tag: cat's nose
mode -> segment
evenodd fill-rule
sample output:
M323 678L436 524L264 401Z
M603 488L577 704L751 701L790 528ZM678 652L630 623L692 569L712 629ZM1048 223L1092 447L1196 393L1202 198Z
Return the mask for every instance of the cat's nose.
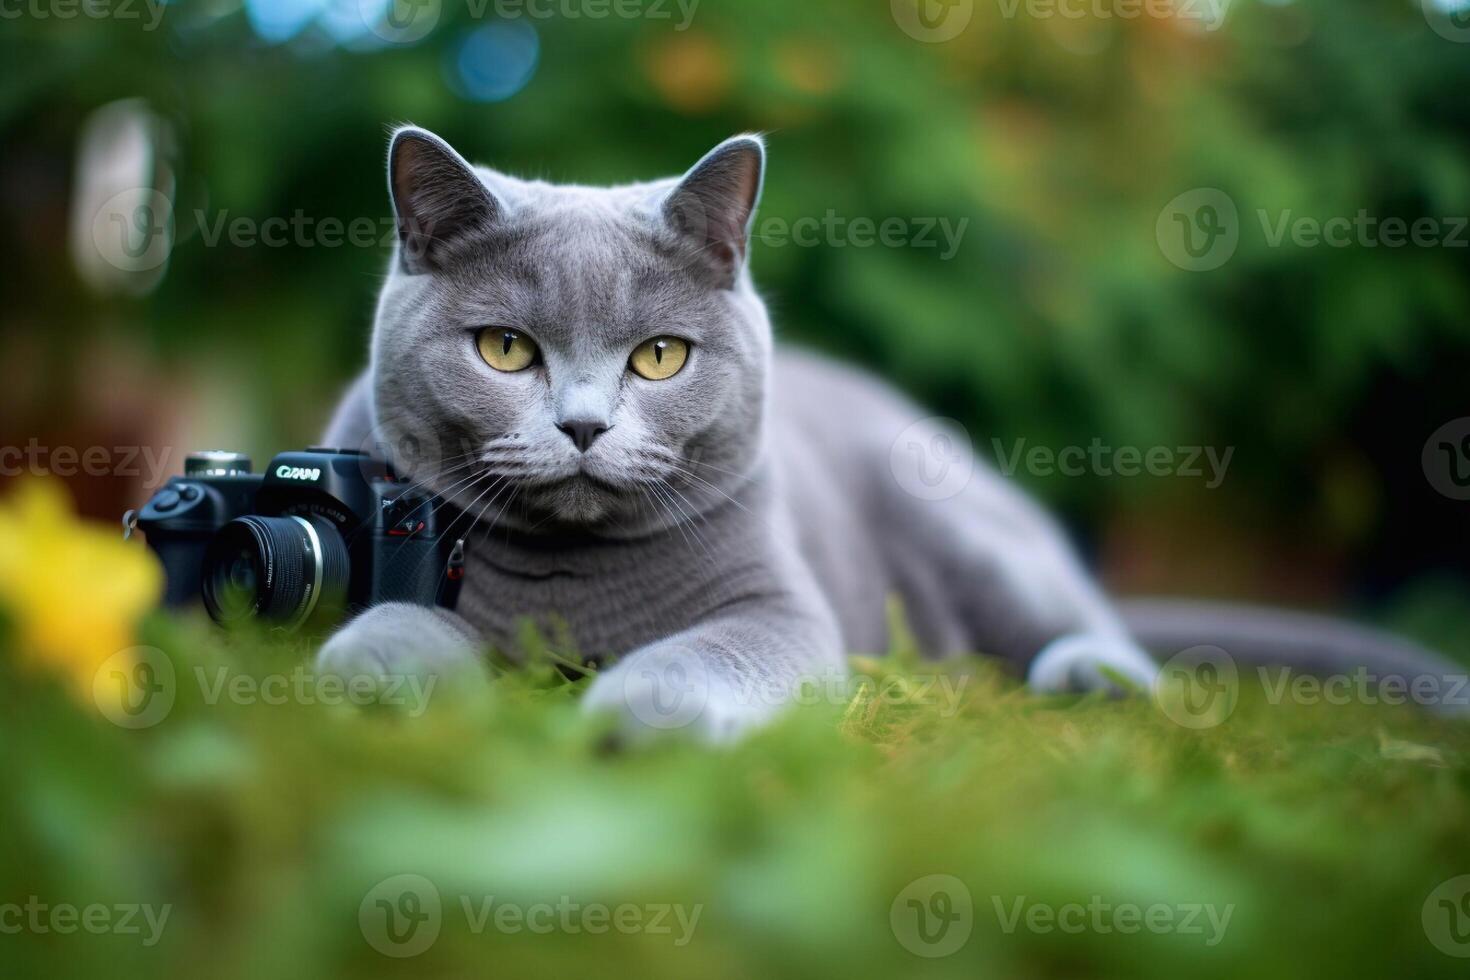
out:
M608 426L598 420L580 419L573 419L558 423L557 428L568 436L577 447L579 451L585 453L599 436L608 430Z

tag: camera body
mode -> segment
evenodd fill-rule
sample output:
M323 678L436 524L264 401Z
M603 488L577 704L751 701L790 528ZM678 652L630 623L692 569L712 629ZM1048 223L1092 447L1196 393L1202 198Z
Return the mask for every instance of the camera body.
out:
M201 600L216 621L226 626L256 618L287 629L331 626L347 615L377 603L395 601L454 607L463 573L463 540L448 538L440 524L440 498L398 482L387 463L357 451L316 447L274 456L264 473L252 473L249 459L237 453L208 452L189 455L183 476L172 477L126 524L141 529L166 570L166 604L179 607Z

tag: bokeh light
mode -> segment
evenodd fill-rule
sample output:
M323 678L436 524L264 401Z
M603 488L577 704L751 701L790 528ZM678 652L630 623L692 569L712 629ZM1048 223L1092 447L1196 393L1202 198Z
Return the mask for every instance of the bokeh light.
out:
M535 74L540 54L540 39L534 26L523 19L490 23L471 30L447 52L445 71L449 85L463 97L480 102L497 102L507 100L522 90Z
M295 37L318 17L329 6L329 0L246 0L245 7L246 15L252 28L261 39L272 44L282 43Z

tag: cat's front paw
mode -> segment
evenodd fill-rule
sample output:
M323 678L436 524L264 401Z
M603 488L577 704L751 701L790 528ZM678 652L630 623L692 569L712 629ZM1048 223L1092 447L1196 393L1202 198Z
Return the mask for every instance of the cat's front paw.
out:
M317 655L316 665L319 672L346 678L437 675L479 667L478 645L466 627L457 626L452 613L409 603L393 602L372 607L349 622L330 638Z
M1031 663L1027 676L1027 686L1041 693L1081 693L1103 690L1116 694L1125 693L1124 684L1146 694L1154 689L1159 667L1147 653L1127 638L1095 634L1074 634L1054 641L1046 646Z
M699 654L673 646L661 646L639 651L600 673L582 698L583 711L615 717L619 734L633 741L645 741L658 736L681 735L712 744L732 743L769 720L778 710L769 698L758 697L755 686L742 690L718 672L710 670Z

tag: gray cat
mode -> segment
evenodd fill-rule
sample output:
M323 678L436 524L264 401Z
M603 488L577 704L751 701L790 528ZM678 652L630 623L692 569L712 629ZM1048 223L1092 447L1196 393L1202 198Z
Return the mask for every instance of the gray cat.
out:
M439 137L411 126L393 134L388 179L401 237L377 310L370 368L348 393L325 438L330 445L372 447L447 499L469 560L456 613L395 603L369 609L329 640L319 658L328 670L378 672L472 664L486 646L513 654L523 619L570 641L581 655L606 663L584 697L588 709L616 713L629 731L684 727L710 740L727 740L766 720L792 700L803 683L844 674L846 653L888 649L887 599L896 594L924 651L939 657L979 650L1009 660L1037 691L1086 691L1124 680L1149 689L1159 669L1085 572L1053 520L1022 493L960 450L963 443L883 383L818 357L773 348L771 325L746 268L749 231L762 186L766 150L758 136L737 136L717 146L681 178L612 188L552 185L473 168ZM1249 656L1261 620L1211 610L1150 607L1135 613L1179 646L1226 638ZM1268 659L1294 634L1302 658L1428 656L1383 638L1339 632L1325 650L1318 633L1289 620L1261 643Z

